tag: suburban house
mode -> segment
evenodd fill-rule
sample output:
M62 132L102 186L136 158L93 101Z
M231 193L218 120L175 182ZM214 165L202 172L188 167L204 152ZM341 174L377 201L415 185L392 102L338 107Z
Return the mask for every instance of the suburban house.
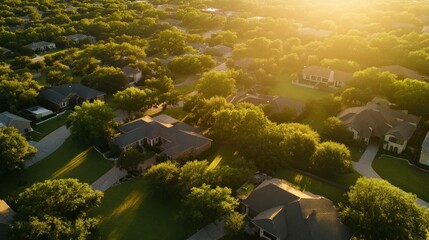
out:
M100 100L104 100L105 93L88 87L79 83L73 83L69 84L65 84L45 89L41 91L39 95L42 100L46 103L47 107L58 111L66 108L70 106L71 107L82 103L85 101L89 101L91 102L97 99Z
M320 88L324 86L332 88L339 88L343 87L346 83L348 81L353 77L353 73L347 72L331 69L328 67L315 66L313 64L312 66L304 67L300 75L297 80L300 86L303 86L313 88Z
M6 239L8 228L8 226L12 221L15 214L15 213L8 205L5 201L1 200L0 201L0 239Z
M256 106L261 105L266 105L270 106L272 113L280 112L287 107L296 110L296 117L301 115L305 111L306 107L304 103L298 100L293 99L281 96L274 96L261 94L255 93L257 94L251 94L247 93L241 96L236 96L230 101L234 104L244 102L250 103Z
M0 113L0 127L14 127L18 129L21 134L25 134L30 132L33 131L31 127L31 121L6 111L2 113Z
M252 191L242 202L246 210L246 215L250 220L256 231L258 231L261 238L272 240L311 240L315 239L322 240L346 240L351 239L352 235L347 227L341 223L336 208L330 200L308 192L302 192L292 187L285 181L278 179L270 179L263 182Z
M74 42L75 44L88 43L94 44L96 40L95 37L82 34L72 34L74 35L69 35L65 37L70 41Z
M407 78L425 81L429 81L429 77L421 74L416 71L403 67L399 65L391 65L387 66L382 66L378 68L382 71L387 71L397 75L398 77L402 79Z
M429 131L426 135L424 140L422 144L422 148L420 156L420 158L419 162L424 165L429 166Z
M348 108L343 111L337 116L353 134L355 139L359 139L369 143L370 139L378 139L383 141L383 149L390 151L393 151L399 154L405 150L408 142L416 129L421 117L410 114L403 110L390 109L390 103L386 100L378 98L374 98L372 101L368 102L365 106Z
M176 159L191 156L195 156L203 152L211 147L212 140L199 134L197 129L185 123L179 121L169 116L163 114L152 118L148 116L143 117L118 127L122 134L114 138L114 143L116 144L124 151L132 147L143 146L155 146L159 147L161 151L159 154L165 154L170 159Z
M33 50L33 51L38 52L42 52L51 50L56 49L56 47L55 43L48 42L44 41L39 41L41 42L34 42L27 45L25 45Z
M141 80L142 76L142 72L138 69L132 68L128 66L121 68L122 72L128 77L129 81L129 85L133 85L137 82Z

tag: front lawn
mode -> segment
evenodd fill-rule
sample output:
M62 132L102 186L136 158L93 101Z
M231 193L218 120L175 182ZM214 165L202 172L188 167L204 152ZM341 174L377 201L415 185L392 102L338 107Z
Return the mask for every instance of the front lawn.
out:
M40 125L33 124L32 127L34 131L30 135L33 141L39 141L44 137L55 130L64 125L68 115L72 112L67 110L65 113L43 123L39 124Z
M240 156L237 150L230 146L222 146L214 144L209 150L199 156L198 157L199 160L206 160L210 163L216 162L214 164L217 166L222 166L229 165Z
M278 77L278 83L274 86L271 87L268 93L272 95L277 95L291 98L299 100L306 102L312 99L319 99L330 95L330 93L325 92L309 88L293 85L291 76L288 74L283 74Z
M426 201L429 201L429 189L426 184L429 183L429 173L420 170L416 168L409 165L406 161L387 156L383 156L374 160L372 166L377 173L383 178L387 180L392 184L402 189L407 192L411 192L415 194L420 198Z
M41 181L48 179L67 178L76 178L83 182L90 184L92 183L113 167L113 162L106 160L97 152L91 148L84 147L68 138L60 148L46 158L30 167L25 169L18 173L17 172L0 175L0 198L4 198L9 195L13 196L32 184Z
M144 178L139 178L111 188L106 191L100 208L96 210L95 215L101 216L101 239L107 239L111 240L120 239L135 240L145 239L168 240L185 239L197 230L191 228L188 223L177 219L181 207L180 198L163 198L155 194L148 183Z

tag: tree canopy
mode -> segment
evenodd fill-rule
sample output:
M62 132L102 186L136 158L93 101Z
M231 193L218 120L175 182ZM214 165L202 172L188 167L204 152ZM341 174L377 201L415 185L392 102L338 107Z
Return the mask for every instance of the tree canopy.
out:
M203 75L197 82L196 90L206 98L217 96L227 97L232 94L235 86L235 79L231 77L228 72L221 72L211 71L203 74Z

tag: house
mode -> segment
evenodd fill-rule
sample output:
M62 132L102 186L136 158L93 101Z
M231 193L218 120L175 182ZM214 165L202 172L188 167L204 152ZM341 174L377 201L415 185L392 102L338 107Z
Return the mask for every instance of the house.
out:
M1 200L0 201L0 239L6 239L8 228L8 226L12 221L15 214L15 213L8 205L5 201Z
M369 143L370 139L378 139L383 141L383 149L390 151L393 151L399 154L403 152L405 149L409 140L415 131L421 118L410 114L406 111L391 109L390 104L386 99L375 98L364 106L348 108L343 111L337 116L353 134L355 139L359 139Z
M52 115L53 115L53 113L52 111L47 109L40 106L35 106L26 109L34 118L39 119Z
M114 138L114 143L116 144L124 151L132 147L143 146L155 146L159 147L161 151L159 154L165 154L170 159L176 159L191 156L195 156L210 148L212 140L199 134L197 129L185 123L179 121L167 115L160 115L152 118L148 116L143 117L118 127L122 134Z
M89 101L91 102L97 99L100 100L104 100L105 93L88 87L79 83L73 83L69 84L65 84L57 86L42 90L39 95L42 100L51 108L57 111L83 103L85 101Z
M301 85L306 86L312 88L319 88L324 85L331 88L340 88L344 86L348 80L352 79L353 73L347 72L332 69L328 68L330 67L312 66L304 67L298 80Z
M335 207L331 201L327 199L308 192L302 192L292 187L285 181L278 179L270 179L263 182L252 191L242 202L246 210L246 214L253 225L254 229L258 231L261 238L271 240L311 240L315 239L322 240L329 240L333 239L340 240L346 240L351 239L352 235L347 227L340 222L339 215Z
M95 37L82 34L72 34L74 35L69 35L65 37L70 41L74 42L75 44L88 43L94 44L96 40Z
M137 82L141 80L142 76L142 72L138 69L132 68L128 66L121 68L122 72L128 77L129 81L129 85L133 85Z
M294 109L296 112L296 116L300 115L304 112L306 107L304 103L298 100L293 99L281 96L275 96L259 94L251 94L247 93L243 95L233 98L232 103L236 104L237 103L245 102L250 103L257 106L260 105L270 105L272 113L280 112L287 107Z
M429 77L421 74L416 71L403 67L399 65L391 65L387 66L382 66L378 68L382 71L387 71L397 75L398 77L402 79L407 78L425 81L429 81Z
M419 162L424 165L429 166L429 132L428 132L425 137L424 142L423 140L422 147L420 157L420 158Z
M51 50L56 49L56 47L55 43L48 42L44 41L39 41L41 42L34 42L27 45L25 45L33 50L33 51L38 52L42 52Z
M6 111L1 113L0 114L0 127L14 127L18 129L21 134L25 134L30 132L34 130L31 127L31 121Z
M197 51L201 53L202 53L209 47L205 44L195 43L189 43L188 45L190 46Z

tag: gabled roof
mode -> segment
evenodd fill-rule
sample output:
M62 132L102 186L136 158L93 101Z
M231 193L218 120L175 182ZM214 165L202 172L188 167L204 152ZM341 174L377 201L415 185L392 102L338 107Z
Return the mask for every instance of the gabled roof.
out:
M39 41L41 42L34 42L27 45L25 45L33 49L37 49L43 47L50 46L48 45L54 44L54 43L43 41Z
M255 206L265 206L258 208L262 210L251 220L255 225L282 240L312 240L351 239L351 234L347 227L340 222L338 214L332 202L325 198L308 193L301 192L291 187L284 181L277 179L273 179L265 181L256 188L243 203L247 205L250 209L255 210ZM253 195L257 195L259 197L248 200ZM277 185L277 189L272 187Z
M9 126L15 121L21 121L31 123L31 121L6 111L1 113L0 114L0 125Z
M212 140L197 133L197 130L193 127L185 123L179 121L167 115L160 115L153 118L146 116L123 125L118 128L123 133L114 139L114 140L117 145L122 148L130 145L145 138L152 139L160 137L167 141L160 146L164 151L162 152L173 158L179 157L183 152L192 148L197 148L205 145L211 142Z
M81 40L89 38L95 38L92 36L90 36L82 34L72 34L74 35L70 35L66 36L67 39L72 40Z
M399 65L391 65L387 66L382 66L378 68L382 71L387 71L395 74L402 77L407 78L419 80L423 80L425 81L429 79L429 77L421 74L416 71L404 67Z
M305 105L306 104L301 101L281 96L275 96L260 94L246 94L242 97L238 97L233 99L233 103L237 103L244 102L250 103L254 105L268 105L272 106L273 110L273 111L277 112L281 111L286 107L294 108L298 115L302 113L305 109Z
M391 109L387 101L382 101L376 98L365 106L348 108L343 111L337 116L347 127L351 127L358 132L360 136L368 138L372 136L376 136L382 138L389 132L393 135L405 140L409 139L415 130L420 118L416 116L400 110Z
M349 80L352 79L353 74L349 72L342 71L333 69L331 69L327 67L316 66L312 65L313 66L304 67L302 71L303 76L304 75L310 75L317 76L328 79L331 77L335 78L333 80L339 81L343 81L344 82Z
M122 72L126 75L128 76L137 74L141 72L139 69L132 68L128 66L121 68Z
M66 100L71 94L75 94L80 97L88 100L97 97L105 95L105 93L88 87L79 83L73 83L69 84L65 84L45 89L40 92L40 96L45 99L51 102L58 104Z

